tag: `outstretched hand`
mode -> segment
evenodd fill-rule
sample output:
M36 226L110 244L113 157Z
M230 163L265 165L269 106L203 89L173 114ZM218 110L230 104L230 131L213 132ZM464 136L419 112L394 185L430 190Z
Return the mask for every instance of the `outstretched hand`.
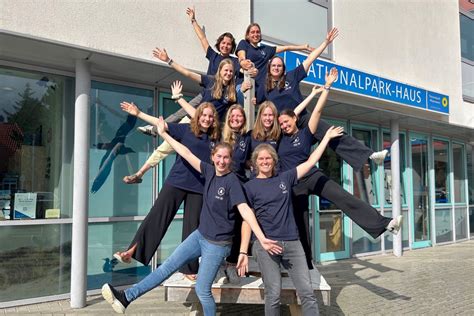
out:
M120 103L121 109L126 112L130 114L130 115L137 116L139 115L140 111L136 105L132 102L130 103L125 101Z
M162 116L161 115L158 119L158 122L156 127L157 127L158 134L161 136L164 132L166 132L165 122Z
M157 47L153 50L153 56L158 59L164 62L168 62L169 61L169 57L165 48L161 49Z
M338 70L334 67L332 67L329 73L327 71L326 74L325 78L326 82L325 86L330 86L337 80L338 76Z
M339 127L332 126L327 130L326 134L326 138L327 136L330 140L331 139L342 136L344 131L344 128L339 126Z
M181 94L183 86L182 85L181 81L177 80L173 82L171 86L172 95L175 96L177 96Z
M265 238L261 240L259 240L262 247L263 248L269 253L273 255L282 253L283 249L281 245L279 245L277 241L272 240Z
M310 92L314 95L316 95L320 93L324 90L324 88L318 85L314 85L312 89L312 92Z
M238 262L237 263L236 268L238 272L239 276L244 277L248 271L248 255L242 254L240 254L238 258Z
M188 16L190 20L191 21L195 20L195 10L194 5L191 9L191 7L189 7L186 9L186 13Z
M337 28L335 27L328 32L325 41L326 41L328 45L338 36L339 32Z

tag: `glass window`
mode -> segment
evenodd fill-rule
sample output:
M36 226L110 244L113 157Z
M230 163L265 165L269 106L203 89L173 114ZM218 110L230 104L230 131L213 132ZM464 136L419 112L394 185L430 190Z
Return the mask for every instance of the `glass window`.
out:
M72 191L71 187L72 175L72 155L73 137L71 132L73 124L72 116L74 91L73 79L44 73L33 73L10 69L0 68L0 219L68 218L72 215Z
M436 237L436 242L439 243L451 241L453 240L451 209L435 209L435 215Z
M366 163L359 172L353 172L353 181L354 185L353 188L354 196L372 205L378 205L378 194L377 185L376 166L369 158ZM352 129L352 135L366 146L373 149L377 148L377 130Z
M470 102L474 102L474 64L469 64L465 62L461 62L462 80L462 92L464 100Z
M252 0L253 8L253 15L252 20L261 26L262 35L264 39L279 44L291 43L294 44L308 44L314 47L318 47L325 38L328 30L328 9L322 6L306 0L281 1L267 0Z
M91 217L125 216L146 215L152 203L152 173L148 172L143 178L143 182L138 185L127 185L122 180L124 176L135 173L143 165L154 148L152 137L145 136L141 133L136 131L136 127L147 124L119 109L121 101L134 102L144 113L153 114L153 91L130 87L93 81L91 89L90 134L90 161L89 174L90 184L89 211Z
M344 218L342 213L338 212L336 213L320 213L320 241L320 249L321 253L328 252L336 252L345 250L344 235Z
M453 191L454 195L455 203L466 203L465 194L465 181L464 164L465 166L464 159L464 146L460 144L454 143L452 144L453 150L453 164L454 186Z
M390 133L383 132L383 149L387 149L389 152L384 162L384 189L385 205L392 205L392 182L391 159L390 153L391 143L391 138ZM405 169L405 135L400 133L399 137L400 159L400 184L401 204L406 205L405 189L403 176Z
M407 209L403 209L402 212L403 217L402 232L402 248L406 248L409 247L409 213ZM385 249L388 250L393 249L393 234L388 233L384 234L385 242ZM384 211L384 216L388 217L392 217L392 211Z
M343 165L342 160L332 149L327 149L323 154L319 162L319 168L323 170L326 175L332 180L334 181L342 187L343 186L342 179L342 169ZM319 197L319 210L334 210L339 208L334 204L328 200L323 198Z
M437 140L433 140L434 158L435 184L435 203L450 203L449 177L449 144L447 141Z
M374 239L363 230L359 226L354 223L352 227L352 238L353 242L352 245L353 253L357 254L358 253L364 253L376 251L381 251L381 243L380 238Z
M467 211L465 207L461 208L456 208L455 211L455 218L456 236L456 240L464 239L467 238Z
M474 62L474 19L471 18L461 13L460 16L460 22L461 44L461 56Z
M88 289L95 289L100 288L105 283L109 283L115 286L133 284L139 281L150 272L150 266L144 266L133 259L131 264L122 264L111 255L118 251L125 251L128 247L138 229L140 222L116 222L114 223L101 223L89 224L88 251L88 256L87 269L88 279L87 283Z
M474 146L468 144L466 147L467 166L468 188L468 197L469 203L470 205L474 205Z
M410 136L411 156L413 195L413 212L414 242L425 241L430 240L430 224L429 197L428 193L430 184L429 185L428 150L428 143L425 137Z
M0 228L0 251L0 302L4 302L32 298L69 293L70 289L71 243L71 225L67 224L61 225L5 226Z

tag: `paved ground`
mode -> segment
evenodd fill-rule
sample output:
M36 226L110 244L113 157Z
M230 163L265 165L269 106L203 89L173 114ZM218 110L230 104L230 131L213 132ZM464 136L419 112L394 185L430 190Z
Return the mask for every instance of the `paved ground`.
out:
M376 256L345 260L324 265L318 267L332 287L332 306L328 307L321 306L321 315L448 315L474 315L474 240L455 244L405 252L403 258L396 258L392 256ZM77 314L100 315L110 315L114 312L101 297L93 296L88 298L88 307L78 310L70 309L68 300L4 309L0 309L0 314L13 314L70 315ZM135 302L127 310L126 315L188 315L189 307L175 303L164 303L162 289L156 289ZM244 316L264 315L262 305L219 305L219 315ZM284 307L282 315L289 315L288 308Z

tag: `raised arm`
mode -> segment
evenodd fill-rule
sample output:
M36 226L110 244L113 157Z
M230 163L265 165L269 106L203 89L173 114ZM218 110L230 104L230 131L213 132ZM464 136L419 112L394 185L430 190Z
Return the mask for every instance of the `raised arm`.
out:
M276 49L276 53L280 53L286 51L313 51L314 49L309 44L306 44L302 45L293 45L277 46Z
M343 132L343 127L337 127L331 126L328 130L318 146L311 154L307 161L302 163L296 167L297 173L297 178L299 179L301 178L314 167L314 165L318 162L327 146L330 140L330 139L341 136Z
M330 70L330 74L326 73L326 80L325 85L322 92L312 113L308 123L308 127L312 134L316 132L319 121L324 107L326 103L328 97L329 91L333 83L338 77L338 70L334 67Z
M192 119L195 115L196 109L192 106L183 98L182 89L182 85L181 81L177 80L177 81L173 82L171 86L172 95L172 99L176 101L187 113Z
M183 158L195 169L199 172L201 172L200 163L201 165L201 160L197 157L185 146L177 141L166 132L165 123L161 115L158 120L157 126L158 134L173 147L174 150Z
M319 47L315 49L308 55L307 59L303 61L303 66L306 72L308 72L309 68L311 65L332 42L338 35L338 29L336 28L332 28L328 33L325 40L323 41Z
M186 10L186 13L190 19L191 23L198 38L203 48L205 53L207 53L207 51L210 45L204 32L197 22L195 15L195 9L193 5L193 8L188 7Z
M316 85L314 86L313 87L311 93L294 109L294 113L298 116L309 104L313 98L324 90L323 87L321 87Z
M165 49L155 48L153 51L153 56L158 59L169 64L173 69L187 77L199 83L201 83L201 75L192 71L191 71L175 62L173 59L169 58L168 54Z
M152 125L156 125L158 122L158 118L155 117L147 114L143 112L132 102L130 103L125 101L120 103L121 109L129 114L137 117Z

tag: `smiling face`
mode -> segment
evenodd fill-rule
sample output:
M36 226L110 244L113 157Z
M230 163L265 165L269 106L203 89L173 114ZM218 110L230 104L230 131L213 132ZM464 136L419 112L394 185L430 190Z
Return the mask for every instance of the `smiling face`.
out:
M270 130L273 126L275 118L275 115L270 107L266 107L262 112L260 119L263 127L264 127L265 130Z
M296 123L296 118L285 114L281 114L278 119L280 126L280 127L284 134L291 135L295 134L298 131Z
M232 45L232 40L230 37L226 36L225 35L218 45L218 49L222 56L227 57L231 54L233 43Z
M257 45L261 40L261 31L259 26L255 25L253 25L249 30L247 35L247 39L253 46L257 46Z
M273 59L270 64L270 74L272 78L272 79L277 80L281 78L283 74L284 70L284 66L283 61L279 58L273 58Z
M202 113L198 120L201 130L206 131L211 127L214 122L214 114L212 110L213 109L206 107L208 108L203 109Z
M229 115L229 121L228 119L229 125L229 127L234 131L240 131L240 129L244 126L245 122L245 117L241 110L239 109L233 109Z
M256 159L256 167L258 172L258 176L264 176L268 177L272 176L274 165L275 167L275 162L272 156L267 149L263 149L261 150L260 150Z
M230 82L233 76L234 71L233 69L233 65L229 63L222 66L219 72L220 77L221 77L226 85Z
M228 148L224 147L219 147L214 153L211 157L211 159L214 164L216 171L217 174L219 175L228 173L230 170L232 160L231 158L231 154Z

